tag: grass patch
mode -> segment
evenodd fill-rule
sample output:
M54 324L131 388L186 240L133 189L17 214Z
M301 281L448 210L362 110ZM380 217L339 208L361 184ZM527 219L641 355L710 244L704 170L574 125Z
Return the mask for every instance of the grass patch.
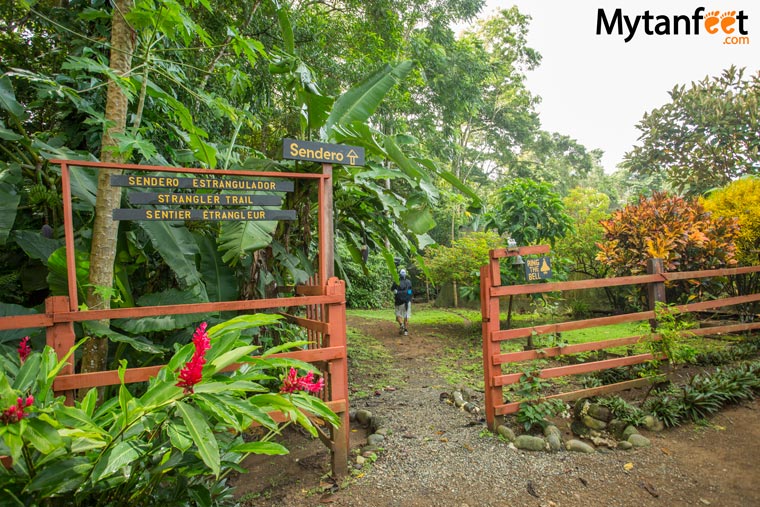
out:
M397 386L401 385L405 382L398 374L398 370L388 366L393 362L393 357L384 345L374 338L363 334L356 329L347 328L347 350L349 366L349 383L353 398L364 398L372 395L374 391L390 385Z
M449 335L441 336L441 340L448 343L440 355L435 358L435 371L443 378L447 385L454 387L466 387L478 390L484 390L484 378L482 358L482 347L479 334L471 334L465 339L456 339Z
M480 323L481 316L479 311L474 310L434 308L427 305L419 304L413 304L410 325L413 323L417 325L458 324ZM347 315L367 319L371 319L385 321L395 321L394 309L376 310L353 310L347 310Z

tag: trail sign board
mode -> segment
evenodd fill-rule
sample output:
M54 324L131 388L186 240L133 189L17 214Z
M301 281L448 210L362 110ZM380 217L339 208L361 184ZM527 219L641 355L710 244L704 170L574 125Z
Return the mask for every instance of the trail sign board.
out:
M263 210L241 209L153 209L143 208L137 209L127 208L113 209L113 220L184 221L263 221L296 220L296 210Z
M313 142L285 138L283 141L283 158L293 160L301 160L318 162L332 164L337 164L353 166L362 166L365 162L365 155L364 148L355 146Z
M149 187L164 188L225 190L248 191L264 191L291 192L294 188L293 181L284 180L254 179L239 179L214 177L210 178L199 178L168 176L116 175L112 175L110 182L112 186L129 187Z
M261 209L262 206L282 206L282 197L271 193L293 191L295 183L291 180L265 179L254 177L242 179L238 178L227 178L222 175L203 178L174 176L159 173L159 175L111 175L111 185L135 188L159 188L196 190L201 192L150 192L129 192L129 201L132 206L147 205L157 205L157 208L121 208L112 210L112 220L161 221L263 221L296 220L296 210ZM259 191L270 192L263 194L237 192ZM236 193L224 193L225 189ZM231 209L225 207L236 207Z
M550 258L545 256L543 256L536 258L526 258L524 267L525 271L525 277L527 281L533 281L551 278L552 274Z

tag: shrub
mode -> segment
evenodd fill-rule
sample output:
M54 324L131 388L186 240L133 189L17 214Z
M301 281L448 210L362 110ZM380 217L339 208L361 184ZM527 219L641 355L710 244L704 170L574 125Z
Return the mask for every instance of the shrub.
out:
M667 390L646 401L643 406L643 410L656 416L668 427L674 427L687 420L697 421L715 413L724 405L752 399L760 389L760 362L753 362L732 368L718 369L712 374L695 375L686 386L679 388L673 385Z
M710 193L707 198L701 200L705 210L712 212L715 216L738 220L739 231L736 241L737 257L741 263L748 265L753 265L760 262L760 177L746 177L733 182L727 186Z
M386 263L380 255L369 254L365 262L360 259L354 260L347 247L338 242L338 251L343 277L347 280L346 295L346 301L349 308L377 309L389 306L393 300L390 289L393 282L393 279Z
M310 366L295 360L249 357L256 348L240 340L240 331L247 327L271 324L279 317L270 315L244 315L205 330L205 323L197 329L192 342L179 349L166 367L150 380L145 393L135 397L123 382L127 362L123 361L118 371L122 382L117 396L97 407L97 391L93 388L74 406L64 405L64 397L53 397L52 383L68 357L59 362L53 349L47 347L41 352L32 352L25 360L3 357L0 373L0 408L4 409L0 423L0 453L12 457L11 469L2 471L4 505L131 506L225 505L235 503L225 480L248 454L287 454L285 447L269 440L282 429L267 413L280 410L290 423L298 424L316 436L316 429L302 411L316 415L335 425L340 421L322 401L306 393L320 389L324 382L314 380L312 374L298 378L297 369ZM243 433L255 422L268 431L259 441L244 441ZM279 374L285 376L279 393L271 393L260 382L277 378ZM222 373L224 368L239 361L245 364L233 373ZM293 342L293 346L302 346L306 342ZM288 376L281 370L290 368Z
M697 201L655 192L650 199L641 197L638 203L614 212L610 219L601 222L604 229L604 241L599 244L600 251L597 258L613 269L618 276L642 274L646 272L647 259L662 258L665 271L684 271L714 269L737 264L735 243L738 233L737 219L713 216ZM710 279L679 284L675 296L720 290L720 287L712 288Z
M642 425L645 415L645 414L641 409L630 404L618 396L610 396L610 397L599 399L598 404L609 409L613 416L615 418L632 425L637 426Z
M488 262L488 256L489 250L504 246L504 241L495 232L471 232L452 242L452 247L433 245L427 248L424 255L424 261L433 282L439 285L454 282L460 285L478 288L480 267Z
M561 400L555 399L539 402L526 402L521 404L519 410L516 414L516 419L518 423L522 424L525 430L529 431L534 428L539 428L544 429L549 423L548 419L557 415L563 412L567 409L564 403Z

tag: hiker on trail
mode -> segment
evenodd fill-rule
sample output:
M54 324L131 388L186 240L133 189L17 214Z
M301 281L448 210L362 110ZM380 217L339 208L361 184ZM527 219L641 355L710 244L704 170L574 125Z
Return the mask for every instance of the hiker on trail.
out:
M408 320L411 314L412 285L410 280L408 279L406 270L402 268L399 272L399 284L394 283L391 288L394 293L395 316L399 326L399 335L408 335Z

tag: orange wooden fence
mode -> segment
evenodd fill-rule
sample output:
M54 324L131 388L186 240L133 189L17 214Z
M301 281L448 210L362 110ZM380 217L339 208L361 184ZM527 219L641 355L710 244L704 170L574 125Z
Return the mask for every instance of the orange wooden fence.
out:
M298 173L212 170L81 161L52 160L61 166L63 209L69 295L47 298L43 314L0 317L0 330L31 328L45 328L47 344L54 348L59 358L64 357L75 344L74 323L107 319L136 318L167 315L215 313L233 311L257 311L302 308L304 316L282 313L287 320L306 329L310 344L307 349L272 355L268 357L288 357L312 363L325 378L326 386L322 396L329 407L340 416L340 427L317 428L320 439L331 449L333 474L339 476L347 474L349 437L345 283L333 277L332 166L322 163L322 173ZM314 181L318 186L318 273L305 285L296 286L292 297L252 300L80 311L78 301L74 249L71 189L71 171L82 167L110 170L214 176L261 177ZM68 402L73 403L75 390L120 384L117 370L77 374L73 363L63 368L53 384L54 391L66 395ZM163 365L126 369L125 383L145 381L156 375ZM282 414L271 414L276 419L283 420ZM227 370L233 370L240 365L231 365Z
M47 344L56 350L58 357L62 358L75 344L74 322L180 314L203 314L212 312L277 310L304 306L306 313L316 318L305 318L284 314L287 320L306 329L312 343L308 349L276 354L269 357L288 357L312 363L325 379L324 402L341 417L341 427L320 428L319 436L331 450L333 472L339 476L347 473L349 436L346 340L345 283L333 277L325 285L295 286L295 296L272 299L112 309L108 310L70 311L68 297L60 296L47 298L45 314L17 316L0 318L0 330L42 327L46 329ZM75 390L119 384L118 372L114 370L76 374L74 364L67 364L55 380L52 388L58 394L65 394L69 402L73 402ZM146 381L155 376L164 365L128 369L125 373L125 384ZM231 365L226 371L234 370L241 365ZM276 419L283 420L281 414L272 414Z
M481 299L486 418L489 428L495 429L497 418L519 411L521 402L505 403L503 388L519 382L524 373L502 373L502 364L554 357L636 344L649 337L642 335L516 352L502 353L500 344L506 340L523 339L534 335L550 334L629 322L646 321L655 324L654 304L665 301L665 282L672 281L736 275L760 272L760 266L674 273L663 272L661 260L650 259L647 275L575 281L501 286L499 259L520 255L547 254L550 247L543 245L536 246L491 250L489 264L481 268ZM500 329L500 298L511 296L621 286L646 284L649 294L650 310L641 312L513 329ZM545 379L592 372L618 367L639 364L652 360L653 356L647 353L596 361L541 369L539 377ZM760 301L760 293L692 303L675 307L682 312L703 311ZM650 379L637 379L629 381L554 395L545 397L569 400L623 390L647 384ZM750 322L692 330L693 335L714 335L760 329L760 322ZM659 339L655 334L652 339Z

